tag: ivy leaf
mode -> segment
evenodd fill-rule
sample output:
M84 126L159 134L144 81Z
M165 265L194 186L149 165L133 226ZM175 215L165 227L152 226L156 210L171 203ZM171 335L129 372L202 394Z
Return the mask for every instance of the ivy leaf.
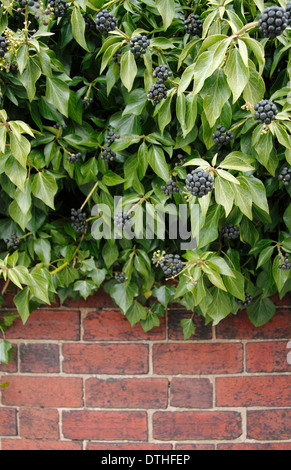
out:
M74 291L78 291L82 298L83 298L86 300L89 296L93 294L96 288L94 281L90 280L79 280L74 283Z
M175 294L176 289L172 286L160 286L160 287L153 289L152 293L163 306L166 307Z
M148 162L151 167L153 170L159 177L165 181L169 181L169 170L165 157L164 152L162 148L156 145L152 145L149 149L148 154Z
M268 322L274 315L276 311L276 308L273 302L268 298L260 296L251 303L247 308L247 313L250 320L256 328L257 327L261 326Z
M185 318L180 321L183 332L184 338L184 340L185 340L189 339L191 336L195 334L195 327L192 318Z
M134 300L133 303L126 313L126 316L132 326L141 321L141 320L145 320L147 317L147 309L141 304L138 301Z
M168 1L160 0L156 0L156 6L163 20L164 31L166 31L171 24L175 16L175 0L166 0Z
M237 48L233 48L230 52L224 69L227 79L228 84L232 92L233 96L233 103L235 103L241 95L244 89L248 82L249 76L249 70L246 66L243 61L240 53Z
M70 90L68 85L64 81L59 78L53 77L52 78L47 76L46 79L46 98L48 102L52 104L57 108L60 113L67 117L68 117L68 104L70 96Z
M131 91L133 84L135 78L137 73L137 67L136 62L134 56L130 50L128 50L122 55L120 63L120 74L121 80L123 84L127 89L129 91Z
M11 356L11 353L14 349L12 345L8 340L4 339L0 341L0 363L8 364L10 360Z
M57 185L55 177L48 173L38 172L34 177L31 188L33 195L39 199L40 199L48 206L53 209L55 209L54 204L54 198L58 190L58 185Z
M29 299L30 296L28 287L25 287L25 288L15 295L13 300L17 309L18 312L22 320L22 321L24 325L27 321L31 312L30 310Z
M119 284L118 283L113 285L110 290L109 293L112 298L119 307L125 315L133 303L134 297L136 297L138 293L138 289L136 284L129 282Z
M73 36L80 46L84 49L89 52L85 37L85 22L83 17L78 6L74 5L74 7L71 16L72 32Z

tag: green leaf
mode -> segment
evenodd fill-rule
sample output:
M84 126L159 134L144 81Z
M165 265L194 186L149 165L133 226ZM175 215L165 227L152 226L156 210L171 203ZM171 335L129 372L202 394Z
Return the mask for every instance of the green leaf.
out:
M274 246L270 246L265 248L261 251L261 252L258 259L257 265L257 269L268 261L271 257L273 253L275 247Z
M24 325L27 321L31 312L30 310L29 301L29 289L30 288L26 287L25 288L15 295L13 300L17 309L18 312L22 320L22 321Z
M122 55L120 65L120 74L121 80L123 84L127 89L129 91L131 91L137 72L137 67L136 62L134 56L130 50L128 50Z
M274 315L276 311L276 308L273 302L268 298L262 297L260 296L251 303L247 308L248 317L255 327L259 327L263 325L269 321Z
M64 81L59 78L53 77L54 78L46 77L46 98L48 102L52 104L57 108L60 113L67 117L68 117L68 104L70 96L70 90L68 85Z
M162 0L156 0L155 2L158 10L163 20L164 31L166 31L171 24L175 16L175 0L166 0L168 1Z
M74 291L76 291L80 293L81 297L85 299L85 300L91 295L94 293L96 287L94 281L90 280L79 280L74 283Z
M122 313L126 314L129 309L133 303L134 299L138 293L138 289L135 283L128 282L118 284L114 284L110 289L109 293L113 300L118 305L122 312Z
M82 14L78 6L76 5L75 4L71 15L72 32L73 36L80 46L84 49L89 52L85 37L85 27L86 27L84 19Z
M203 108L207 119L209 123L210 127L213 127L220 116L221 115L221 111L225 103L229 98L231 94L230 88L227 83L224 71L219 69L209 78L205 84L206 89L207 93L203 101Z
M147 309L137 301L135 300L134 299L133 303L126 313L126 316L132 326L133 326L141 320L145 320L147 317Z
M30 142L22 134L20 137L20 141L15 134L11 134L10 137L10 146L12 155L14 156L23 167L24 168L26 168L28 154L29 154L31 147Z
M222 178L216 178L215 183L215 197L216 203L221 205L224 207L225 211L226 217L228 216L233 206L234 199L234 195L231 184L226 180Z
M8 340L4 339L0 341L0 363L8 364L9 363L11 354L10 354L14 349L12 345Z
M153 170L157 175L158 176L165 181L169 181L169 170L165 157L164 152L162 148L156 145L152 145L149 149L148 154L148 162L151 167Z
M290 279L290 271L288 270L284 270L279 268L279 265L282 264L282 259L278 259L278 257L275 257L273 262L272 269L273 278L274 278L279 294L280 293L284 287L288 279Z
M160 286L160 287L153 289L152 293L163 306L167 308L168 304L173 297L175 293L175 288L172 286Z
M48 173L38 172L34 177L31 188L33 195L44 202L48 206L53 209L55 209L54 204L54 198L58 190L58 185L57 185L55 177Z
M239 51L237 48L233 48L230 52L224 69L227 79L228 84L232 92L233 96L233 103L235 103L241 95L244 89L248 82L249 76L249 70L244 63L241 56Z
M184 318L186 319L182 319L180 323L183 331L184 339L185 340L189 339L191 336L195 334L195 327L192 318Z

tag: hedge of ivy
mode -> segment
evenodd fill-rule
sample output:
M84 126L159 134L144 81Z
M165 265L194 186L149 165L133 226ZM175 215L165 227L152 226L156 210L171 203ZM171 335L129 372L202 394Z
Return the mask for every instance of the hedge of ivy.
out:
M0 213L0 272L3 278L2 297L15 286L14 303L24 324L34 309L59 297L62 303L69 297L86 299L102 286L133 325L140 322L145 331L157 326L169 303L181 305L194 314L180 323L186 340L194 333L193 315L200 315L213 324L245 307L254 326L265 324L276 312L271 297L278 292L281 299L291 288L290 263L291 240L290 167L291 163L290 116L290 31L291 9L285 0L267 3L262 0L199 0L191 2L184 0L77 0L70 2L63 0L2 0L0 11L0 122ZM16 315L8 314L2 318L0 359L6 363L12 348L4 333ZM188 240L179 233L176 237L169 234L179 207L178 220L187 228ZM159 230L164 225L166 233L161 237Z

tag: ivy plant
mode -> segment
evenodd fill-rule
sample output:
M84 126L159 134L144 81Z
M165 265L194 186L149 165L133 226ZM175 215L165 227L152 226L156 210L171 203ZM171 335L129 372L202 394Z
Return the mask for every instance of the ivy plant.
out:
M69 297L86 299L103 287L132 325L140 322L145 332L158 325L169 303L181 305L193 314L180 322L186 340L195 332L193 317L197 314L213 325L244 307L253 326L263 325L275 315L275 306L271 298L276 292L281 299L291 288L289 253L291 249L291 205L290 40L291 7L285 0L266 2L262 0L196 0L76 0L69 2L62 0L2 0L0 10L0 214L0 273L3 279L2 297L11 290L17 310L24 324L34 309L43 304L50 304L57 297L63 302ZM0 361L8 361L11 346L4 336L0 348ZM14 317L8 316L1 327L2 334Z

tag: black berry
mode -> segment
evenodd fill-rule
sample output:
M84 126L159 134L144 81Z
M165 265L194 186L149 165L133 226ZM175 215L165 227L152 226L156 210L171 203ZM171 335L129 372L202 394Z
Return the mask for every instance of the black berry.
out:
M8 43L6 39L2 36L0 36L0 57L4 57L6 50L7 52L8 47Z
M160 84L165 82L168 78L172 76L172 72L169 68L168 65L161 65L157 67L156 67L153 72L153 77L157 79L157 84Z
M245 301L240 300L242 299L235 298L236 303L241 307L246 307L251 303L253 299L251 295L247 293L245 293Z
M19 240L15 233L14 232L11 234L11 238L6 240L6 241L8 248L12 248L13 250L17 250L19 246Z
M88 107L93 103L94 99L91 97L86 97L82 99L82 103L87 107Z
M149 100L154 101L152 102L156 105L159 104L162 99L166 99L167 95L167 89L163 83L161 84L155 84L150 87L147 94Z
M224 237L230 239L235 239L239 238L240 234L240 231L238 226L231 224L228 225L224 227L223 227L221 232Z
M118 211L115 215L114 213L114 225L118 228L125 228L129 227L131 220L131 215L126 212L122 211Z
M106 9L104 9L98 13L97 14L95 18L95 22L96 28L101 34L107 33L116 29L117 25L117 19Z
M289 185L291 181L291 168L285 167L285 169L284 167L278 177L278 180L284 183L285 186Z
M285 270L289 270L291 268L289 256L290 256L288 252L287 254L284 254L283 262L277 267L280 269ZM278 259L282 259L282 257L280 256L278 256Z
M113 129L110 129L108 133L108 136L106 137L107 145L109 146L121 137L120 136L119 134L115 134Z
M150 44L150 42L146 35L141 35L141 34L131 38L130 43L130 49L133 54L135 58L139 58L141 54L145 53L147 48Z
M203 23L199 16L200 15L194 14L188 17L184 22L185 30L185 32L194 36L201 36L203 28Z
M94 31L96 30L96 26L93 20L89 15L88 13L84 13L83 16L83 18L85 22L85 27L86 31Z
M179 191L179 189L176 182L172 180L169 180L166 184L166 185L161 186L161 188L162 192L166 195L168 195L172 194L176 192L177 194Z
M73 209L72 207L71 212L71 224L73 228L76 232L83 233L84 233L87 228L86 213L81 211L83 210L81 209Z
M203 170L199 168L192 171L191 173L187 174L186 181L186 187L189 192L194 196L200 198L204 196L212 190L214 185L214 181L211 175Z
M218 125L216 128L217 130L212 135L212 137L215 143L220 147L228 145L229 141L233 139L233 135L231 131L225 129L222 125Z
M285 16L287 20L287 26L291 26L291 2L289 2L286 7L285 14Z
M114 161L115 157L116 157L116 153L112 151L110 147L109 146L105 146L103 151L100 156L100 158L106 162Z
M122 283L127 281L129 279L125 276L127 275L123 272L119 273L120 272L116 272L115 275L115 279L118 283Z
M81 152L77 152L76 154L69 155L67 156L67 160L71 163L75 163L79 161L82 156Z
M185 158L183 154L178 154L177 157L179 159L179 163L175 163L175 166L182 165L186 163L187 162L187 158Z
M265 35L263 36L270 38L274 38L282 34L287 26L287 21L288 19L283 8L276 5L273 5L266 8L261 14L259 20L259 27L260 31Z
M174 276L178 274L179 274L183 267L183 265L180 256L178 255L168 254L170 255L165 255L160 262L160 267L161 267L163 271L165 276L170 277Z
M255 112L253 116L255 120L256 120L261 123L263 123L267 125L271 123L271 121L275 119L275 117L278 112L277 106L271 101L267 100L263 100L259 101L254 107Z
M69 8L69 3L65 0L49 0L47 7L48 9L52 11L55 17L61 17L65 16Z

